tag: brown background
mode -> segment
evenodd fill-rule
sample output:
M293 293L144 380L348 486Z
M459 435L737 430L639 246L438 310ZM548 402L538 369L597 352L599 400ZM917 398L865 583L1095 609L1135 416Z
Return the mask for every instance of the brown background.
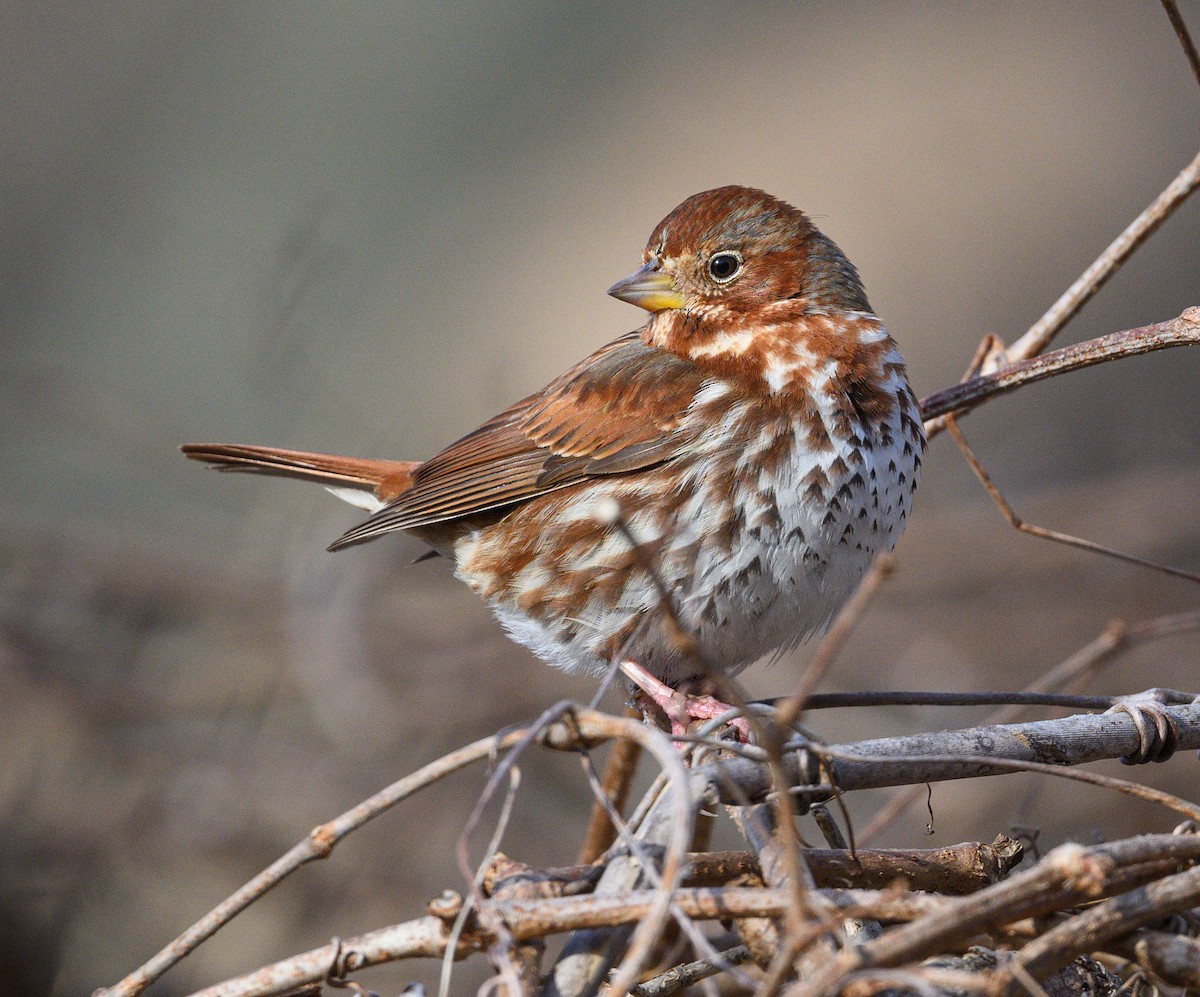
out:
M1200 93L1156 3L730 5L659 2L584 8L554 3L13 6L0 13L0 335L0 454L0 680L6 719L0 747L0 990L70 995L112 982L319 822L445 750L537 713L559 698L588 699L594 684L558 674L512 645L441 563L405 567L420 548L406 540L326 556L323 551L356 514L314 488L206 475L173 452L182 440L230 440L403 457L423 457L641 319L602 291L632 268L654 223L688 193L731 181L761 186L807 209L860 267L874 305L902 344L922 395L956 379L985 331L1013 340L1196 152ZM945 438L932 448L897 576L873 609L826 688L1001 689L1028 683L1118 616L1133 621L1197 605L1196 587L1017 536L1006 528ZM1198 351L1172 351L1029 388L972 416L965 426L994 475L1027 518L1194 569L1200 569ZM475 770L403 807L279 890L173 974L158 992L176 993L324 941L418 914L426 897L461 882L449 856L483 775ZM1046 843L1171 826L1170 816L1090 791L1020 778L935 789L936 835L917 811L891 832L891 843L948 843L1031 824ZM1183 208L1066 332L1063 343L1170 317L1200 300L1200 200ZM570 862L586 812L586 791L571 758L531 761L506 850L528 862ZM1198 686L1195 635L1151 645L1122 660L1096 687ZM968 722L981 714L892 709L814 718L832 741ZM758 696L789 689L809 651L745 676ZM1192 756L1137 775L1197 796ZM367 978L390 992L429 965ZM855 801L862 823L882 796ZM1200 5L1182 9L1200 31Z

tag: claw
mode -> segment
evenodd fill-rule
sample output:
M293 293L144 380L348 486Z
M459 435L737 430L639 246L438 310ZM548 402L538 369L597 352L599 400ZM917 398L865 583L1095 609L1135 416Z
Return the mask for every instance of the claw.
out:
M694 721L714 719L734 708L711 695L694 696L686 694L664 683L635 661L623 661L620 666L621 670L634 684L640 692L643 703L643 712L647 720L651 719L644 704L647 700L670 721L672 737L682 737ZM746 718L738 716L728 721L742 743L750 743L750 727Z

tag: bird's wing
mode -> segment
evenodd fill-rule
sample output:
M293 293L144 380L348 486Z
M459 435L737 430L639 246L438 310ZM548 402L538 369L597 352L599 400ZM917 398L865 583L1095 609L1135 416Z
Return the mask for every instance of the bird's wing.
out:
M685 415L709 376L691 363L668 352L645 345L636 331L606 345L532 396L522 400L421 465L414 474L412 486L376 514L335 542L330 549L353 545L390 531L426 526L499 508L595 477L623 473L667 461L688 445L694 435L681 430Z

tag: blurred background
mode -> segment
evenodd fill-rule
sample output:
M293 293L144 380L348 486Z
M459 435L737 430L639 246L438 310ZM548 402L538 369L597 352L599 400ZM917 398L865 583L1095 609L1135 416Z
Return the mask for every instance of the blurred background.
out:
M731 182L760 186L806 209L861 269L873 304L904 348L919 395L956 381L987 331L1012 342L1194 155L1200 138L1200 93L1159 5L1114 3L566 4L8 4L0 14L0 336L0 453L0 690L6 710L0 749L0 991L67 995L114 982L320 822L447 750L594 690L513 646L443 561L411 565L421 547L403 538L328 556L323 550L358 514L311 485L207 474L175 452L181 441L236 441L404 458L423 458L642 319L603 290L632 269L655 222L691 192ZM898 567L824 688L1019 688L1092 639L1113 617L1135 622L1197 606L1196 586L1017 535L1004 524L946 437L933 444ZM997 482L1026 519L1194 570L1200 569L1200 351L1172 350L1040 384L987 406L963 425ZM171 974L154 992L176 994L329 940L422 914L425 899L460 883L452 846L485 776L474 769L402 806L278 889ZM1066 784L1016 778L934 788L935 835L919 809L891 828L886 844L945 844L1029 825L1042 845L1171 827L1170 815ZM1200 300L1200 199L1181 209L1065 331L1060 344L1173 317ZM531 758L505 851L531 864L571 863L587 816L588 794L574 758ZM1198 636L1187 634L1138 648L1105 671L1097 691L1196 685ZM974 722L981 711L893 709L822 714L811 719L831 742ZM787 692L812 651L745 674L752 695ZM1196 760L1190 754L1135 776L1195 796ZM437 972L425 963L366 976L383 993ZM864 825L886 793L851 802ZM1180 6L1200 33L1200 3Z

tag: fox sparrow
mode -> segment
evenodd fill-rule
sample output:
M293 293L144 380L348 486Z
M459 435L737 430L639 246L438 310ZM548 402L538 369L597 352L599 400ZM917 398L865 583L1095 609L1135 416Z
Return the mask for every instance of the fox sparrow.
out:
M670 718L674 730L724 709L712 696L687 696L675 689L715 668L731 675L768 652L781 652L823 628L854 588L876 554L892 549L906 523L924 446L923 424L901 355L872 310L854 265L799 210L759 190L732 185L691 196L658 223L643 253L644 265L608 292L652 313L645 326L615 340L427 461L385 461L238 445L186 445L185 455L223 468L315 480L373 515L330 545L335 550L403 529L454 561L457 575L485 599L510 635L542 658L569 671L600 671L615 661Z

